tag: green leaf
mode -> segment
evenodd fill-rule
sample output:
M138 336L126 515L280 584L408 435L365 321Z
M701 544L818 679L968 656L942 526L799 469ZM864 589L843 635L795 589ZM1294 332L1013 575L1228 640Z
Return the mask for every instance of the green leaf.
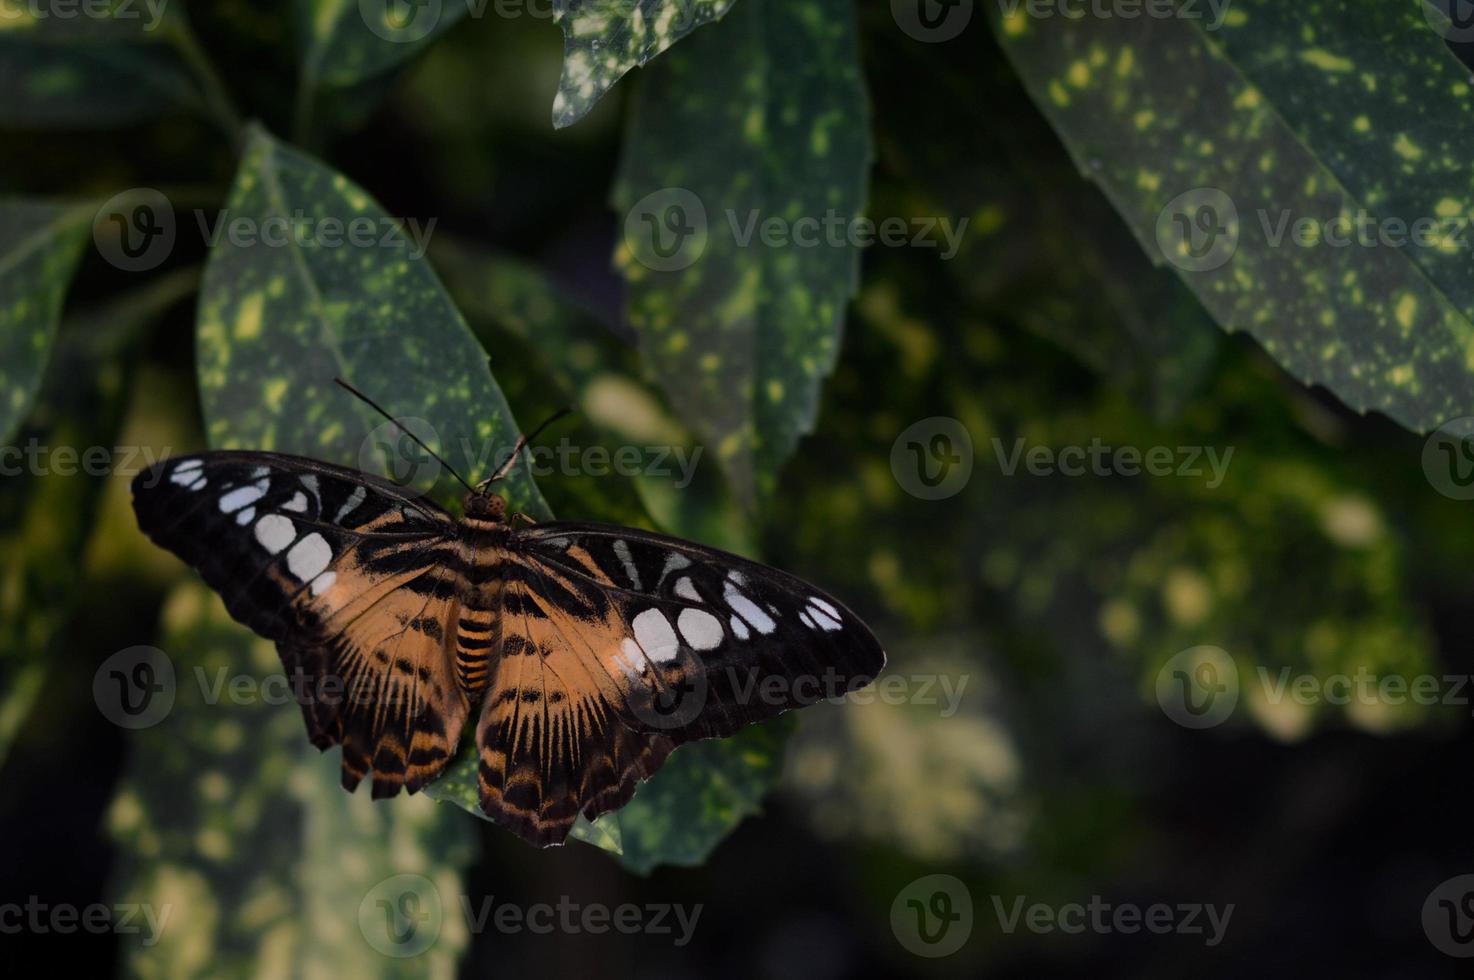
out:
M301 63L298 128L304 128L310 122L304 116L321 97L331 100L330 107L341 121L363 117L379 100L385 91L384 79L394 70L430 45L466 13L470 3L459 0L430 0L426 2L402 2L398 0L293 0Z
M560 129L579 121L620 78L633 68L645 64L697 28L721 18L736 0L554 0L554 15L565 36L563 69L553 107L553 125Z
M461 894L460 871L474 854L468 825L418 797L377 804L365 793L347 794L339 787L336 760L322 756L305 741L300 710L266 680L284 681L273 644L253 636L231 621L219 600L199 582L178 586L165 607L160 643L172 664L174 700L167 717L152 727L129 733L127 772L109 811L108 826L122 853L113 888L117 899L169 912L159 942L135 935L123 944L129 970L135 976L349 975L363 977L451 975L469 939L456 897ZM432 943L412 957L399 958L376 927L382 914L374 903L399 874L428 880L419 929L436 930Z
M857 57L853 12L849 0L752 1L739 5L718 28L702 32L654 65L638 92L613 200L627 232L616 259L628 282L627 315L637 331L646 363L680 414L717 455L740 500L749 505L773 491L780 466L814 424L821 382L834 368L847 303L857 289L859 251L848 236L822 236L816 248L796 243L765 245L758 226L775 218L791 229L797 220L849 222L863 213L871 154L867 108Z
M0 0L0 90L7 94L0 102L0 125L51 128L128 125L180 107L198 111L210 106L196 75L201 63L180 3L149 4L136 0L109 0L110 16L36 16L36 6L16 0Z
M340 375L410 425L469 480L485 477L515 444L519 429L489 369L487 358L420 253L427 229L411 224L407 233L359 188L324 165L254 129L220 225L244 228L243 234L225 234L212 249L203 285L198 322L199 379L208 438L212 446L280 450L401 477L403 460L385 458L384 447L395 440L395 427L332 382ZM549 516L524 457L501 487L514 511ZM436 465L428 470L442 500L458 500L463 491ZM292 219L299 233L284 234Z
M1474 98L1466 69L1450 54L1417 5L1360 2L1332 16L1324 5L1242 0L1226 11L1221 25L1186 13L1171 18L1028 18L1022 11L994 17L999 37L1033 96L1065 141L1083 172L1099 183L1152 257L1169 262L1225 330L1248 330L1290 372L1305 382L1325 385L1354 409L1377 409L1419 431L1474 411L1470 382L1474 365L1474 289L1467 227L1474 197L1466 169L1474 144L1465 124ZM1373 224L1365 245L1357 240L1363 215ZM1378 234L1400 234L1410 244L1396 248ZM1350 238L1339 246L1323 232L1332 220L1331 234ZM1421 241L1410 232L1416 222L1428 223ZM1297 241L1296 223L1307 218L1306 236Z
M0 311L0 444L8 443L25 418L38 389L54 342L64 297L87 240L93 209L79 204L69 206L14 200L0 202Z
M508 336L529 347L547 381L537 377L529 386L546 388L549 380L558 391L559 404L572 400L593 429L599 444L611 450L626 445L661 454L661 464L643 468L631 479L644 513L604 513L605 505L618 498L608 485L615 472L599 479L589 496L575 504L600 510L578 516L627 523L643 522L646 513L665 532L749 556L757 552L745 513L732 500L712 460L640 376L637 352L589 312L562 294L540 269L507 254L489 254L438 236L431 251L448 287L489 350L506 349Z

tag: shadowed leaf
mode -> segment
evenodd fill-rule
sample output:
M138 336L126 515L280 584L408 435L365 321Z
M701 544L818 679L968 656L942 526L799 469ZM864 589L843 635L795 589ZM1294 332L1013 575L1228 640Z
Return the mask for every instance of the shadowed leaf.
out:
M176 698L168 715L155 726L129 734L129 768L109 811L109 830L124 854L113 884L117 900L139 903L168 915L157 943L147 934L125 938L124 953L131 975L179 977L293 975L347 975L362 977L449 975L469 939L456 897L461 892L459 872L473 855L467 825L419 798L378 806L364 793L349 795L338 786L338 772L303 739L301 714L290 698L275 650L231 622L220 601L200 583L178 586L165 607L160 645L172 662ZM435 940L411 959L387 955L380 898L391 902L397 875L420 876L439 897L423 907L418 929L436 930Z
M126 125L160 115L172 107L200 110L207 105L190 63L194 48L181 3L145 3L140 0L107 0L108 16L93 14L94 2L66 17L60 7L51 15L42 7L17 0L0 0L0 90L7 94L0 102L0 124L42 128L60 128Z
M749 506L772 491L781 465L814 424L821 382L833 370L848 300L857 288L859 250L845 230L863 213L871 150L851 5L845 0L803 0L781 3L743 2L719 24L684 43L652 67L638 92L613 199L626 232L616 260L628 282L627 315L638 332L644 360L677 409L716 455L742 501ZM764 233L767 222L778 222L781 238Z
M1167 18L1029 18L1020 10L994 17L999 37L1039 106L1058 130L1083 172L1099 183L1152 257L1169 262L1225 330L1247 330L1297 379L1325 385L1356 410L1380 410L1406 426L1422 431L1474 411L1469 385L1474 366L1474 265L1468 228L1474 197L1466 167L1474 148L1466 123L1474 97L1468 77L1416 4L1360 2L1331 16L1323 5L1241 0L1216 21L1206 11Z
M0 202L0 311L0 443L7 443L23 422L40 385L55 337L63 300L88 236L93 209L85 206L69 206L13 200Z
M256 129L249 142L221 224L244 221L250 236L224 235L212 250L202 291L198 325L200 387L209 441L216 448L275 449L382 473L424 489L435 482L442 500L458 500L463 490L429 458L408 457L398 429L332 383L335 376L344 377L413 428L469 480L488 476L516 441L518 430L481 349L421 254L426 228L409 224L407 232L347 178ZM524 458L500 487L512 508L543 518L549 514Z

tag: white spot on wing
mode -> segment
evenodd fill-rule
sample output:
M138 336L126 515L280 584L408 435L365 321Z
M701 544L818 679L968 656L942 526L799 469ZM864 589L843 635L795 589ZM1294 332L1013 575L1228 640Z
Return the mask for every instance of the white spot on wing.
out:
M776 621L729 582L725 585L723 598L731 609L760 633L770 635L776 628ZM733 571L728 577L738 575Z
M243 527L248 525L254 520L255 514L255 507L247 507L239 512L236 517L236 523Z
M277 514L266 514L255 526L254 533L258 542L271 554L278 554L288 546L296 537L295 527L289 519Z
M681 597L692 601L699 602L703 601L700 595L695 588L690 578L683 576L678 580L674 589L675 594Z
M662 585L665 579L670 573L690 567L691 561L682 554L675 552L670 552L667 557L660 577L656 585L656 590Z
M621 644L622 656L616 659L616 664L631 680L640 678L645 667L646 662L644 654L639 645L634 639L625 638Z
M841 618L839 611L833 604L820 597L816 596L810 599L811 603L818 607L832 618L837 621Z
M801 612L799 618L801 623L811 629L816 629L817 627L815 622L810 618L810 614L808 610Z
M681 635L689 646L697 650L710 650L720 646L724 638L720 622L709 613L702 610L688 608L682 611L678 618L678 627Z
M283 509L300 513L305 513L308 506L306 496L298 490L290 501L283 505Z
M332 550L321 534L313 532L296 543L287 554L288 569L299 581L306 582L315 578L326 569L332 558Z
M647 609L636 616L632 622L636 641L650 660L659 663L675 659L679 652L679 644L674 630L665 615L659 609Z
M252 485L238 487L221 496L218 503L219 508L222 513L230 513L252 504L263 497L267 491L270 483L266 480L262 480Z
M817 605L823 600L811 599L812 605L806 610L806 614L812 618L813 624L826 631L837 631L843 628L842 624L839 620L837 612L832 616ZM832 605L825 603L829 608L833 609Z
M366 488L360 485L354 487L353 491L347 500L339 509L334 518L334 523L341 523L345 517L360 505L366 498Z
M174 472L178 474L200 469L203 465L203 460L196 458L184 460L177 465Z
M623 566L628 579L633 589L637 591L642 590L640 579L631 551L627 542L622 539L616 539L611 547Z
M321 574L312 580L311 587L311 593L314 597L320 595L335 584L336 578L336 573L329 571Z
M747 625L740 616L733 615L730 619L730 625L735 636L740 640L747 640L750 636L750 632Z

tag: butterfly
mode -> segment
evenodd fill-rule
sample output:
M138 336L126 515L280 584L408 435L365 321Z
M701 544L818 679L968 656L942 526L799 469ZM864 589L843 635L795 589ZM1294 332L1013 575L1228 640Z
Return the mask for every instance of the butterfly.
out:
M516 457L516 450L496 475L468 489L460 519L408 488L369 474L302 457L267 452L219 451L170 458L141 473L133 482L133 506L142 531L197 570L235 619L275 643L302 708L310 741L322 750L340 744L342 785L351 792L367 777L375 799L418 791L445 771L474 709L480 809L537 847L563 843L580 812L590 820L624 805L680 744L725 736L786 710L845 694L868 684L886 663L881 646L864 623L837 600L794 576L728 553L665 535L616 525L529 519L507 513L506 500L491 489Z

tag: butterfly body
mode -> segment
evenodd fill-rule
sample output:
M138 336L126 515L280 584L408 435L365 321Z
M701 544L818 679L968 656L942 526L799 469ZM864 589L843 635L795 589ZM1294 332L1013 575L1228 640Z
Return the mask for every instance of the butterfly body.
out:
M884 664L884 654L864 624L837 601L794 577L727 553L634 528L575 522L524 523L485 484L466 497L460 519L388 480L304 458L256 452L217 452L166 460L134 480L134 506L142 530L201 572L234 617L276 644L300 699L310 738L319 748L342 745L342 782L350 790L369 778L375 798L416 791L445 770L474 711L482 811L536 845L561 844L579 812L591 818L622 805L677 746L695 739L724 736L790 708L841 695L869 682Z

